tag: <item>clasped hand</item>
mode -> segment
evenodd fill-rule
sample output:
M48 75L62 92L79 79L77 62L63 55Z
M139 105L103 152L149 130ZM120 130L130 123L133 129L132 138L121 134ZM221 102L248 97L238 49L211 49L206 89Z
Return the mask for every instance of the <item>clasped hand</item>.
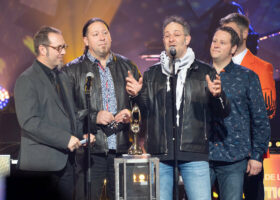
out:
M131 113L128 109L124 109L119 112L119 113L114 116L111 112L104 110L99 111L97 115L96 123L99 124L103 125L107 125L113 121L114 121L118 123L130 123Z

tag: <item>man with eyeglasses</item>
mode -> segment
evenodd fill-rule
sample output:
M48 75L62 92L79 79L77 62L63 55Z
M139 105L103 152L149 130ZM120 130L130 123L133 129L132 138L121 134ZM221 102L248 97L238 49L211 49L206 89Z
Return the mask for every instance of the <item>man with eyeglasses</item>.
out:
M68 64L64 69L69 76L72 84L71 87L74 93L75 104L79 113L80 119L85 123L84 127L87 131L87 108L84 91L87 73L91 72L94 76L92 83L90 102L90 107L91 113L89 114L91 131L96 137L96 142L91 151L91 156L92 160L91 171L92 180L91 195L93 200L100 199L105 178L107 180L106 185L106 191L110 200L115 199L115 185L114 162L114 158L119 156L123 153L127 153L130 145L129 138L129 124L131 115L130 110L132 105L132 101L125 88L126 84L125 78L128 76L128 71L138 80L140 74L136 65L126 58L111 51L111 36L109 31L109 27L105 21L99 18L92 18L85 23L82 33L85 46L85 50L84 54ZM84 199L83 175L84 171L80 169L79 178L77 185L77 199ZM78 166L87 167L82 162L78 160Z
M70 93L67 89L68 80L66 75L59 71L63 64L63 56L65 55L67 46L62 35L61 31L52 27L43 27L34 35L34 46L36 54L36 59L31 66L22 73L16 81L14 93L17 118L21 127L21 142L18 165L22 174L30 178L48 178L51 183L51 188L45 189L41 187L39 192L32 188L25 188L30 191L31 196L35 194L45 195L51 199L73 199L74 183L74 156L75 150L81 146L80 139L88 137L79 132L78 134L73 102ZM89 141L94 142L95 138L92 134ZM58 192L51 196L53 190Z
M144 74L142 86L141 81L136 81L131 75L127 79L127 92L134 97L147 121L147 152L160 158L160 200L169 200L173 199L173 175L175 155L177 156L178 162L178 167L183 179L185 189L189 200L211 200L211 190L208 157L208 141L210 129L210 122L214 114L223 118L230 112L229 104L221 87L221 81L215 70L208 65L196 59L193 50L188 46L191 40L189 24L182 18L177 16L171 16L166 19L163 24L163 40L165 51L161 51L160 62L151 67ZM171 66L172 60L171 49L175 49L175 76L173 75ZM174 102L172 102L171 79L176 87L173 91ZM174 115L176 115L176 122L172 123ZM176 127L177 133L172 132L175 125Z

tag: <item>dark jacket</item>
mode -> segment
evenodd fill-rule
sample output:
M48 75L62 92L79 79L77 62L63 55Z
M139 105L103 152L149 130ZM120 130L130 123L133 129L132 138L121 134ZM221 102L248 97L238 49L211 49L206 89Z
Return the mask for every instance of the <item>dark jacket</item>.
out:
M109 135L104 132L101 125L96 124L97 113L102 110L105 110L102 105L102 99L101 84L98 66L97 63L91 62L85 54L83 56L79 57L66 65L64 69L71 79L74 98L75 103L78 114L78 118L84 121L85 126L88 118L84 117L87 115L86 108L86 102L84 89L86 78L86 74L91 71L94 75L91 92L90 101L90 123L91 132L96 135L96 141L94 144L92 149L93 153L101 153L108 152L107 138ZM114 84L115 93L117 102L117 113L124 109L131 109L131 100L125 89L126 83L125 79L128 75L128 71L131 71L134 76L138 81L140 73L135 65L130 61L126 58L116 54L113 54L113 58L111 62L107 64L110 69ZM129 125L122 125L121 131L117 132L117 149L116 149L118 153L126 153L130 145L129 138ZM87 128L84 126L83 132L86 132Z
M67 160L69 155L68 144L72 135L79 136L76 133L76 123L74 109L74 104L68 89L68 81L67 77L64 73L60 73L59 77L61 81L60 90L63 90L65 97L64 102L69 104L68 110L66 110L55 88L37 61L35 61L32 65L19 76L16 82L14 91L15 97L15 103L17 118L21 127L21 143L19 157L19 167L21 170L40 171L58 171L62 169L66 166Z
M219 99L212 96L208 89L205 77L208 73L212 79L215 77L216 71L208 65L196 60L191 66L187 73L182 101L183 111L182 122L180 128L181 133L179 151L202 153L208 154L208 136L210 128L211 114L215 114L224 117L226 117L230 110L229 104L223 92ZM164 154L168 153L167 142L167 134L165 128L165 123L172 123L172 119L166 119L166 107L172 105L166 105L166 88L167 76L162 73L161 64L153 65L148 71L144 73L143 87L139 95L136 99L146 120L147 138L147 151L152 154Z

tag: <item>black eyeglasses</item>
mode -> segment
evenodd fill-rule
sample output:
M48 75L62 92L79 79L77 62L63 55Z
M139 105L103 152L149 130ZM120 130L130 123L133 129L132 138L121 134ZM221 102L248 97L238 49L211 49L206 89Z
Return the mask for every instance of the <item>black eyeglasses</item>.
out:
M65 51L68 47L68 45L67 44L61 45L60 45L56 47L50 45L42 44L45 46L50 47L56 50L57 50L60 54L62 50L65 49Z

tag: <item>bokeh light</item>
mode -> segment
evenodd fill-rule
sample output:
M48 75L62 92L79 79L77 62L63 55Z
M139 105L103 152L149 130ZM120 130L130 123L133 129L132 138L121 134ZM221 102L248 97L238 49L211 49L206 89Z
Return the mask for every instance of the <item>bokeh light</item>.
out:
M3 110L7 105L9 101L9 94L7 90L1 86L0 87L0 110Z

